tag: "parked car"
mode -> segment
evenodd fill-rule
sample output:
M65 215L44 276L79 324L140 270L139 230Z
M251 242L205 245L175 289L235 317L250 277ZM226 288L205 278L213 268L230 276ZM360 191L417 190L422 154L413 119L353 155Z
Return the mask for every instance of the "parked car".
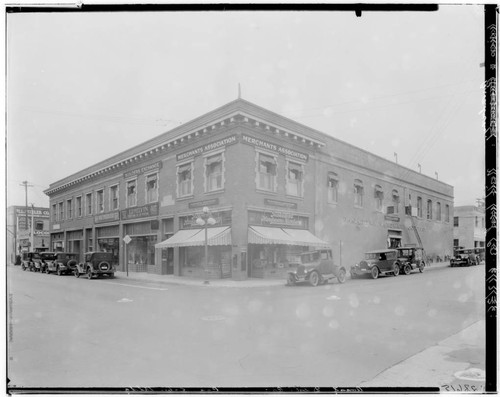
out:
M450 267L460 266L464 266L479 265L479 258L475 253L474 249L456 249L454 255L450 260Z
M57 252L51 261L46 261L47 265L45 269L46 273L56 272L60 276L64 274L71 274L73 273L78 261L78 254L74 253Z
M21 263L21 267L23 271L29 270L30 271L34 271L34 259L35 257L39 257L39 253L35 252L23 252L22 254Z
M44 268L44 264L41 257L42 253L40 252L34 252L32 258L32 265L33 263L32 271L37 272L42 272Z
M51 265L53 261L54 261L56 257L56 253L54 252L41 252L40 255L41 269L39 270L46 273L50 273L47 270L50 263Z
M312 286L316 286L320 284L326 283L330 280L336 278L340 283L344 283L346 278L346 272L345 268L334 264L331 249L321 249L300 254L300 262L296 268L292 271L288 272L287 285L294 285L299 282L309 282Z
M377 279L379 275L392 274L395 276L399 275L400 265L398 259L398 251L395 249L383 249L366 252L365 255L365 259L351 267L350 272L352 279L369 273L373 279Z
M115 267L113 261L114 260L112 252L88 252L84 254L84 261L76 264L74 271L74 275L78 278L81 274L85 274L89 280L90 279L95 276L97 277L102 276L114 277Z
M425 267L425 263L424 259L425 255L423 248L419 247L397 247L398 257L398 261L400 268L400 272L406 275L410 274L412 270L416 270L417 269L421 272L423 272Z

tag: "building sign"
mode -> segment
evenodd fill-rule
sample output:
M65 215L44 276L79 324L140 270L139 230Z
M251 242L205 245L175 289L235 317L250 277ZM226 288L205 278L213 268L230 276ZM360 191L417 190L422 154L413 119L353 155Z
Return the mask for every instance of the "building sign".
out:
M34 236L49 236L50 234L51 233L47 230L34 230L33 233Z
M299 227L306 229L308 228L308 217L300 216L294 213L286 211L278 210L271 211L267 211L263 212L255 211L249 211L249 224L257 225L270 226Z
M154 203L143 206L131 208L126 209L121 211L121 219L126 220L142 218L154 216L157 216L159 212L159 208L158 203Z
M39 209L35 208L33 213L32 208L28 208L28 216L32 216L32 212L34 216L38 217L49 218L50 214L49 210L43 209ZM26 208L16 208L16 214L19 216L25 216L26 212Z
M259 148L263 148L280 154L298 159L307 162L308 160L308 154L303 153L278 145L259 139L251 137L246 135L242 135L242 142Z
M214 226L227 226L231 225L231 211L223 211L219 212L213 212L211 215L215 222ZM201 211L200 213L182 217L179 218L180 224L180 229L199 228L203 227L196 223L197 218L202 215Z
M159 161L152 164L144 166L140 168L124 173L124 178L128 178L153 171L154 171L158 170L162 168L162 163L163 162Z
M53 224L52 226L52 230L60 230L61 228L60 224Z
M192 202L188 204L188 207L191 208L201 208L206 206L208 207L216 205L220 204L219 203L219 198L212 198L214 199L209 199L201 201L196 202Z
M290 209L297 209L297 203L289 202L282 201L273 199L265 198L264 201L265 205L283 208Z
M386 215L385 214L384 219L392 222L399 222L400 220L399 216L395 215Z
M97 214L94 218L94 223L98 224L100 223L104 223L108 222L117 221L120 219L120 214L118 210L114 212L98 215Z
M177 161L181 161L188 158L192 157L197 156L205 152L230 145L238 142L238 139L236 135L232 135L232 136L210 143L177 155Z

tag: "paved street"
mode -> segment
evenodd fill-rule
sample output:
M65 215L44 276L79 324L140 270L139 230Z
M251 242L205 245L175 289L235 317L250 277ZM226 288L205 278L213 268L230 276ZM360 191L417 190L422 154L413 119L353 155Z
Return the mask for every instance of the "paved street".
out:
M401 386L400 379L391 379L389 370L404 361L406 373L413 371L410 359L484 319L484 266L465 268L440 267L405 276L349 280L343 285L335 283L314 288L307 285L294 287L274 286L247 288L222 288L171 284L145 280L134 280L123 278L92 280L24 272L18 267L8 266L8 377L14 387L120 387L143 386L155 387L248 386L351 386L378 384L375 379L382 379L386 386ZM484 369L484 350L471 348L460 353L460 368L471 366ZM412 382L420 386L441 386L429 382L429 374L415 367ZM457 354L448 356L450 379L443 378L441 382L452 382ZM439 372L442 359L434 357L425 364ZM476 332L471 338L484 338L484 334ZM476 344L484 346L484 339Z

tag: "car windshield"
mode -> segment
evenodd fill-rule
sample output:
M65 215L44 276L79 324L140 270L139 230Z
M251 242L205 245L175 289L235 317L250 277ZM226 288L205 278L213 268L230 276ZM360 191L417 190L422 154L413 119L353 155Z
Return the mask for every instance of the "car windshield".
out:
M399 252L399 256L411 256L412 254L412 250L406 249L402 249L398 250Z
M56 254L52 253L42 253L41 256L42 259L47 260L52 260L56 259Z
M112 253L103 252L101 253L95 253L92 255L92 259L94 260L103 261L109 261L113 259Z
M35 259L40 259L40 254L36 253L33 253L33 254L32 258Z
M366 253L365 255L365 259L370 260L378 260L380 256L380 253Z

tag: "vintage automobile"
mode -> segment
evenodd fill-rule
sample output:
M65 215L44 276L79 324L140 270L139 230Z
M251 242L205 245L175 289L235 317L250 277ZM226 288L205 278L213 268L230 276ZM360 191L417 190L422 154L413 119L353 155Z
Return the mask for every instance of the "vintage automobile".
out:
M45 272L48 274L54 272L60 276L64 274L72 274L76 265L78 261L78 254L74 253L56 252L52 260L46 262Z
M397 247L398 255L398 261L400 268L400 273L407 275L411 273L412 271L417 269L421 272L423 272L425 267L425 263L424 259L425 255L423 248L419 247Z
M395 249L383 249L366 252L365 255L365 259L351 267L350 272L352 279L369 273L373 279L377 279L379 275L392 274L396 277L399 273L400 269L400 264L398 258L398 251Z
M41 266L40 271L44 272L48 274L49 272L47 271L49 264L52 264L56 257L56 253L54 252L41 252L40 254L40 258Z
M74 275L78 278L81 274L85 274L88 279L92 279L95 275L97 277L101 276L114 277L115 267L113 262L114 260L113 254L110 252L88 252L84 254L84 262L77 263L73 271Z
M32 271L37 272L42 272L44 269L44 263L41 256L43 254L40 252L34 252L34 254L32 258L32 262L33 266L32 267Z
M34 271L34 259L35 257L39 257L39 253L35 252L24 252L22 253L21 262L21 267L23 271L29 270L30 271Z
M450 260L450 267L460 266L464 266L479 265L479 259L474 250L475 249L456 249L454 255Z
M340 283L344 283L346 279L346 268L334 264L332 256L332 251L329 249L321 249L319 250L305 252L300 255L300 262L296 268L288 273L287 281L287 285L294 285L299 282L309 282L312 286L316 286L320 284L326 283L330 280L336 278Z

